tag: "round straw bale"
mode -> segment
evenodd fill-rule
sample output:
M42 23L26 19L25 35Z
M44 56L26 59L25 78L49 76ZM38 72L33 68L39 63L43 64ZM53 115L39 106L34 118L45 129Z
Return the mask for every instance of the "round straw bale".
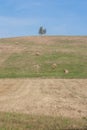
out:
M69 70L65 69L64 68L64 73L67 74L69 73Z
M54 64L53 62L52 67L54 70L57 66L57 64L55 63Z

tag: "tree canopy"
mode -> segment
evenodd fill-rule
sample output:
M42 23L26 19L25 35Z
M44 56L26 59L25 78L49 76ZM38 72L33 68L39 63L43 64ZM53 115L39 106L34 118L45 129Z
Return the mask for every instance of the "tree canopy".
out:
M39 29L39 34L41 35L46 34L46 30L45 27L44 29L42 25Z

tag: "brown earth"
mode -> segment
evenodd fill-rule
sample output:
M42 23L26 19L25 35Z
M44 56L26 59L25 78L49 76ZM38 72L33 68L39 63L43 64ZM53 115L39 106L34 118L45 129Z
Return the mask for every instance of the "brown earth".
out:
M0 79L0 111L10 112L25 113L29 114L33 114L38 115L36 114L43 115L61 116L78 118L83 117L87 117L87 79Z

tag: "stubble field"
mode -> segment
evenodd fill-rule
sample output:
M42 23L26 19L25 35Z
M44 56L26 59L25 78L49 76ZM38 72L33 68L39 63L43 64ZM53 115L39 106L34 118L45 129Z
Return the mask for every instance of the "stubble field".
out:
M13 129L13 130L17 129L21 130L25 129L34 130L38 129L39 130L49 130L53 129L57 130L67 128L67 129L72 128L87 128L87 37L68 37L46 36L42 37L36 36L38 37L24 37L20 38L0 39L0 97L0 128L4 130ZM69 72L65 72L66 69ZM20 119L23 118L23 120Z
M74 118L83 117L87 117L87 80L82 79L78 80L72 79L49 79L1 79L0 82L0 111L2 111L24 113L39 115L61 116L70 117L76 117Z

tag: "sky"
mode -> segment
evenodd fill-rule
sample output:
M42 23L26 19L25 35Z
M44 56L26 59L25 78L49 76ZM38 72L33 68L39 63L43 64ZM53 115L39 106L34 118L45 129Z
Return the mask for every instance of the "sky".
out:
M40 26L43 26L47 31L47 35L87 35L87 0L0 0L0 38L5 37L10 37L27 36L38 35L38 33Z

